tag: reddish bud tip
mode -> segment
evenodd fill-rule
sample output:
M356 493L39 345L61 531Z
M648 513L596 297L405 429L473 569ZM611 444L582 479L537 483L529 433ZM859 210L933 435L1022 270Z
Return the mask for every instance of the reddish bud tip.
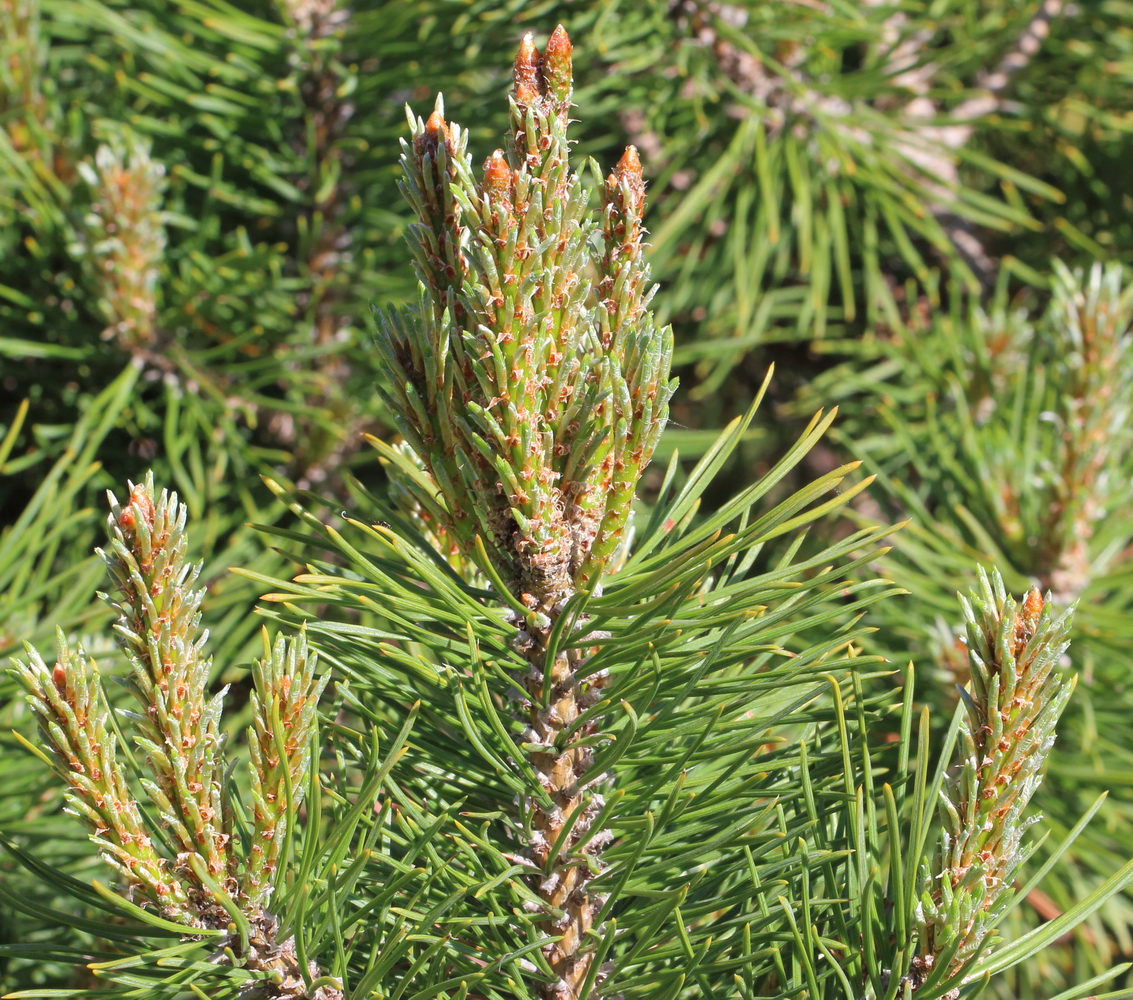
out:
M540 54L534 43L533 33L527 33L519 45L514 65L514 96L517 103L523 106L532 103L542 95L542 75Z
M66 671L61 663L57 662L53 667L52 676L53 683L60 692L64 692L66 688Z
M506 200L510 200L512 177L511 169L502 150L496 150L485 161L483 165L484 175L484 189L492 202L497 203Z
M549 93L560 103L569 101L572 93L572 56L573 46L565 29L559 24L548 41L543 56L543 74Z
M641 164L636 147L629 145L612 173L607 179L607 196L610 202L616 206L619 215L638 224L644 216L645 192ZM636 226L632 226L634 231L630 238L636 238Z
M119 518L119 523L121 527L132 530L136 528L136 519L135 510L140 511L147 525L152 527L155 519L155 511L152 501L143 485L137 485L132 487L128 505L123 511Z
M638 152L635 146L631 144L627 146L617 165L616 170L619 175L619 179L634 176L639 179L641 178L642 168Z
M553 54L557 57L564 54L568 59L572 52L573 47L567 32L562 24L558 24L548 40L544 55L545 60Z
M1014 626L1015 655L1019 656L1035 633L1044 607L1044 602L1040 591L1033 587L1024 598L1021 609L1015 613Z
M449 141L449 134L447 125L442 114L439 110L434 110L425 122L424 131L417 136L414 141L414 148L418 155L430 154L435 157L437 150L443 145L447 146Z

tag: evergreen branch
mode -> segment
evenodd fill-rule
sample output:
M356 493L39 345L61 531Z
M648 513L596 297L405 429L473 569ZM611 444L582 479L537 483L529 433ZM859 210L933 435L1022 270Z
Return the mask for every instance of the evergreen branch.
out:
M939 24L929 19L913 21L908 10L886 2L869 3L880 12L869 20L859 16L853 28L870 41L866 63L873 78L870 96L829 86L829 75L810 72L810 50L804 35L781 42L773 52L743 32L753 13L736 4L688 0L674 5L685 33L695 44L710 51L721 75L761 117L770 152L761 150L760 184L763 199L772 197L772 175L766 164L784 155L796 203L807 206L800 227L800 270L806 274L813 235L806 232L810 211L825 212L829 229L840 230L847 220L834 201L847 199L838 175L852 170L869 200L877 202L903 257L923 280L928 273L908 235L918 236L948 261L962 261L984 288L994 282L994 262L976 234L977 225L1003 226L991 203L975 204L960 177L960 166L977 154L969 150L978 125L1003 108L1008 84L1036 56L1061 10L1063 0L1043 0L1023 25L993 72L975 72L968 95L950 107L942 96L951 88L950 67L942 64L937 39ZM824 4L800 19L805 31L813 33L815 22L828 26L834 45L843 45L841 11ZM928 208L930 219L908 214L901 198L887 198L903 188ZM848 319L854 313L845 257L837 262ZM813 159L826 159L826 166L797 164L798 152L790 148L802 142ZM829 294L825 265L813 278L824 296ZM873 155L881 135L888 160L878 163ZM767 235L777 243L778 229L773 222Z
M709 983L728 982L743 932L773 935L780 917L749 919L766 894L745 876L753 862L770 882L831 863L829 852L783 857L784 836L806 834L813 820L794 818L798 760L787 735L822 725L815 679L822 673L868 668L870 661L848 655L861 630L850 625L819 640L791 642L792 634L820 632L882 596L883 589L848 583L846 573L869 561L880 533L863 533L805 560L792 553L767 574L741 568L777 528L798 509L822 512L814 501L841 479L834 477L784 502L769 519L752 516L748 507L765 491L748 491L721 509L743 529L736 536L704 537L698 523L671 529L665 540L673 550L609 577L606 596L568 600L540 650L547 660L570 656L583 695L592 676L603 684L558 741L594 759L585 775L604 775L600 783L579 784L578 805L550 840L530 807L513 816L503 805L538 779L519 754L552 756L546 736L527 721L509 721L496 706L535 701L529 687L547 677L536 670L521 684L537 634L500 627L490 594L457 588L436 562L420 558L428 540L397 540L393 531L372 522L394 518L382 503L364 494L368 514L347 517L353 536L327 531L352 568L346 575L329 564L283 588L301 603L368 608L386 624L377 629L306 618L310 635L336 651L338 666L367 700L349 704L377 722L384 709L363 709L368 700L395 711L406 697L421 698L422 724L415 736L419 795L435 802L456 802L474 816L499 816L501 834L478 840L477 852L498 851L505 835L533 844L524 854L502 854L480 881L505 894L500 882L548 857L558 861L533 875L530 895L507 889L504 898L536 921L546 909L540 892L559 888L550 877L586 860L586 848L599 847L611 866L591 882L602 923L615 911L624 945L607 953L606 990L644 998L683 967L683 946L657 948L658 934L676 933L677 912L645 905L692 878L697 888L677 905L696 935L715 934L700 974ZM816 741L816 783L824 790L843 781L825 742ZM661 583L684 551L683 534L694 540L675 593ZM639 819L667 801L658 817L659 836L643 835ZM770 802L788 803L783 832ZM552 972L541 965L524 976L536 981ZM719 820L725 813L735 819L722 830ZM753 957L751 969L772 970ZM459 640L462 615L469 635Z
M944 226L957 250L985 287L993 281L996 266L974 233L972 224L956 212L954 191L960 189L959 155L972 140L977 122L999 112L1005 103L1004 95L1013 77L1027 66L1040 49L1049 33L1051 24L1062 12L1063 0L1042 0L1031 19L1020 31L1011 49L991 72L977 74L976 88L984 92L967 98L949 111L945 124L929 123L940 119L943 108L926 94L938 70L931 61L922 61L917 71L917 80L912 89L917 95L905 106L904 113L909 119L922 120L915 137L911 134L902 151L928 177L937 179L930 186L937 200L931 209Z
M671 332L657 329L647 305L648 270L642 259L644 188L637 152L630 147L607 182L599 255L591 251L598 224L586 218L580 180L570 169L567 130L572 89L572 45L561 25L540 55L530 34L521 43L514 63L508 149L493 152L476 184L463 130L445 121L441 99L427 121L410 118L413 140L403 148L404 192L419 218L410 236L421 284L421 306L409 322L387 317L378 343L393 377L386 397L427 474L404 481L468 563L486 556L485 574L518 597L515 648L527 663L517 677L526 761L519 771L537 782L523 797L520 818L552 942L541 949L551 976L541 995L560 1000L599 995L608 970L593 967L592 937L606 934L594 921L605 901L588 892L609 835L590 828L605 802L594 786L593 726L576 726L583 712L601 699L607 675L598 669L581 678L588 651L550 645L566 603L576 592L595 590L623 549L636 484L654 451L668 413ZM459 693L456 702L463 729L490 761ZM601 276L591 289L585 272L593 264ZM428 494L434 483L444 505Z
M994 97L999 97L1015 75L1024 69L1039 52L1050 33L1053 22L1062 15L1065 5L1064 0L1042 0L1027 22L1018 32L1013 46L1000 60L994 70L978 79L977 84L979 88L987 91ZM970 117L966 114L957 114L959 118Z
M898 406L884 406L880 412L890 438L867 441L866 450L879 465L900 451L909 455L919 486L887 483L903 515L914 520L907 539L919 552L908 551L906 585L922 594L934 591L933 603L943 614L951 593L945 581L934 583L927 564L955 566L959 559L1014 569L1017 580L1036 579L1062 603L1072 601L1106 579L1126 545L1127 521L1106 516L1121 502L1121 484L1127 476L1133 390L1133 354L1128 350L1133 312L1133 288L1126 270L1115 264L1075 273L1056 261L1051 298L1041 314L1019 308L1003 287L989 305L962 299L940 320L912 318L896 331L895 354L914 389ZM931 359L920 349L925 337L938 338L946 347ZM947 498L942 506L926 506L928 497ZM939 645L946 652L951 639Z
M142 710L130 715L150 776L141 780L175 854L172 860L160 855L152 838L157 835L131 794L95 666L81 650L73 655L59 633L59 661L50 670L30 646L28 663L16 664L59 774L68 782L70 807L91 827L91 840L123 878L121 907L154 926L226 931L211 962L232 967L223 985L242 1000L343 1000L342 984L304 956L302 938L281 934L278 916L266 908L281 880L311 772L317 704L327 679L317 680L303 635L289 645L281 637L256 668L251 737L253 820L247 843L232 838L232 812L225 807L225 775L219 724L223 693L207 698L210 664L202 652L208 634L199 628L202 592L191 589L201 569L187 562L186 509L167 490L156 496L152 476L132 487L125 507L110 496L109 545L100 554L118 588L116 636L132 667L128 686ZM98 964L97 973L113 980L121 968L146 963L131 959ZM155 965L178 966L169 955L150 956ZM85 888L69 887L71 894L86 896ZM348 837L355 825L346 822L341 833ZM118 897L96 885L110 901Z
M641 257L642 181L636 155L628 152L609 181L604 250L596 264L606 272L593 296L584 279L594 222L585 220L580 181L570 170L566 135L571 49L564 32L557 32L541 58L528 38L517 55L511 110L513 133L509 155L497 150L486 162L481 183L473 181L466 132L444 120L441 102L427 121L412 120L413 138L403 154L404 193L420 219L409 234L424 292L415 322L387 316L378 343L393 376L386 392L400 429L421 459L444 500L442 529L471 556L478 533L503 580L531 610L544 614L580 587L593 586L622 543L634 486L651 456L667 415L669 333L655 330L645 305L648 274ZM420 484L413 487L423 507L442 512Z
M133 669L129 687L142 711L133 721L155 780L147 783L179 847L178 870L191 881L190 857L200 853L210 876L221 880L226 891L235 893L227 827L221 802L222 740L219 727L222 693L209 699L207 693L211 663L202 651L208 634L200 628L200 605L204 591L191 589L200 569L187 562L185 527L187 509L165 490L156 497L151 474L144 484L133 485L125 508L111 495L110 546L100 552L118 588L116 636Z
M980 587L963 603L971 668L971 689L965 698L966 716L960 730L963 757L960 771L941 798L942 833L939 853L930 873L926 872L917 918L921 948L908 975L914 991L928 985L959 983L991 939L995 925L1013 895L1012 884L1029 851L1021 846L1023 834L1034 821L1022 817L1042 778L1042 773L1055 737L1055 727L1074 685L1062 683L1056 668L1069 643L1070 611L1055 620L1048 602L1033 588L1020 605L1008 598L1000 576L989 577L981 571ZM959 997L958 984L947 996Z

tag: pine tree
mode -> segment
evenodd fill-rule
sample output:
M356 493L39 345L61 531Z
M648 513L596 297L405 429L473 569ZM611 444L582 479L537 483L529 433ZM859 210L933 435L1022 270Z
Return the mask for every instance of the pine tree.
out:
M371 387L388 386L365 328L370 302L396 317L416 295L401 237L413 213L395 194L402 101L425 108L442 85L474 148L489 150L504 126L502 45L563 20L577 44L573 161L616 164L627 140L636 144L649 195L647 256L661 287L654 327L673 326L673 363L685 388L670 399L671 420L638 484L636 538L590 564L632 575L643 529L697 475L684 530L743 516L728 498L772 470L767 502L808 494L812 480L860 458L880 479L840 508L869 526L909 520L888 556L844 569L856 586L883 574L911 593L875 603L852 648L861 682L843 682L848 733L919 732L904 708L891 718L892 680L870 657L916 663L916 695L933 706L924 751L943 762L948 719L973 671L952 592L999 570L1012 593L1049 588L1057 608L1080 597L1069 663L1080 681L1062 720L1036 848L1001 930L1011 942L1048 920L1062 927L1126 859L1129 824L1124 660L1128 658L1126 374L1128 229L1129 3L1031 2L833 5L574 3L259 3L0 0L0 304L5 400L0 405L0 653L48 645L57 624L102 667L115 662L110 608L95 602L99 495L150 468L187 503L212 652L208 691L228 685L230 753L251 753L250 663L262 656L253 602L292 566L332 579L366 575L337 535L293 530L288 505L393 525L403 539L436 552L484 607L502 583L534 596L490 531L481 534L500 581L445 523L424 451L392 443L382 473L360 447L363 429L392 442L396 414ZM61 783L28 762L8 728L34 738L15 675L0 675L0 824L85 884L106 874L56 807ZM1120 894L1096 911L1082 930L991 981L999 996L1078 995L1124 953L1133 912ZM38 912L0 911L0 942L58 941L58 912L74 911L66 890L0 857L0 880ZM379 654L354 646L322 655L359 694L339 723L360 734L373 722L396 744L407 704L362 667ZM410 646L369 594L301 586L319 622L376 629L406 670L456 654ZM329 815L349 815L358 789L387 759L359 737L323 728L345 778ZM807 759L869 786L900 750L842 757L808 731ZM528 497L526 537L569 536L582 521L561 517L545 491ZM13 959L7 987L64 983L77 948L49 963ZM841 551L848 523L837 515L813 521L794 559ZM793 532L751 554L732 553L730 581L773 570ZM824 626L785 614L777 647L796 651L831 639ZM843 412L820 443L809 416L834 401ZM1040 889L1028 887L1065 841L1068 860ZM868 972L892 985L920 951ZM400 887L370 880L369 895L401 907ZM314 953L339 933L322 925L297 945ZM435 799L436 775L413 786L413 809ZM385 951L391 970L417 962L416 946ZM892 899L882 892L875 933L888 940ZM888 814L864 836L886 858ZM431 867L435 885L466 893L455 874ZM844 916L822 947L866 925ZM668 892L658 872L629 891ZM464 722L456 706L441 712L444 733ZM884 770L904 824L903 786ZM1108 790L1103 822L1080 828ZM476 808L491 816L502 797L480 794ZM252 802L241 767L232 801ZM250 519L270 528L270 548L245 526ZM509 517L477 494L473 512ZM902 845L933 843L922 825ZM255 472L280 484L275 496L259 487ZM896 942L921 918L899 917ZM229 974L211 964L205 990ZM299 903L283 919L305 923ZM917 880L910 860L901 893Z
M491 153L477 178L463 131L442 113L411 119L403 189L419 220L409 232L421 289L416 307L382 316L377 344L386 364L385 400L407 443L372 442L398 486L385 501L354 481L350 513L323 521L318 496L268 484L309 529L287 534L306 551L306 570L266 597L302 627L294 640L268 643L254 677L247 785L222 766L221 692L209 694L197 572L187 561L186 508L148 480L111 508L104 558L116 586L117 638L132 670L124 684L142 711L111 712L93 659L62 636L53 668L31 646L18 668L46 753L118 886L88 886L8 840L11 855L54 891L111 917L101 925L0 890L12 908L64 921L85 944L37 954L85 963L100 984L86 995L253 997L473 996L570 998L723 996L955 997L1039 952L1133 881L1133 861L1048 925L1001 944L996 930L1023 897L1012 885L1027 858L1026 817L1072 685L1060 675L1070 622L1035 588L1017 605L995 574L964 605L971 680L933 765L929 709L916 713L911 671L896 703L881 660L863 654L862 612L894 596L871 572L889 529L869 527L809 548L804 531L861 496L869 480L844 485L854 465L833 470L798 491L772 495L832 423L821 415L771 471L714 510L698 513L701 497L742 439L760 401L726 430L686 477L673 456L654 501L634 511L635 494L668 413L670 332L655 321L642 245L645 202L640 159L631 146L605 181L597 210L570 164L572 45L560 26L540 53L529 35L515 58L508 149ZM320 755L315 712L321 692L308 642L335 668L337 712ZM131 338L146 328L142 310L121 321ZM118 715L133 729L136 755L119 732ZM1066 852L1086 820L1053 851ZM1096 458L1074 465L1097 475Z

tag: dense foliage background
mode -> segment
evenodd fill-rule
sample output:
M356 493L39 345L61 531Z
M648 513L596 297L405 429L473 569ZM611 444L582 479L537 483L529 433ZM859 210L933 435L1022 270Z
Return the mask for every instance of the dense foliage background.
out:
M851 507L850 521L907 524L879 569L909 593L874 607L866 652L914 664L925 700L949 708L966 668L953 592L974 580L978 565L998 568L1017 593L1036 581L1063 603L1080 600L1072 657L1079 681L1039 805L1056 840L1105 789L1111 796L1063 869L1016 912L1020 925L1052 919L1123 861L1133 840L1133 627L1133 413L1133 170L1133 4L1123 0L917 0L905 3L525 2L290 2L0 0L0 656L63 628L98 652L108 614L96 601L102 493L150 470L185 499L195 522L219 677L240 693L257 643L259 581L227 570L286 577L294 567L293 516L258 475L342 500L350 477L379 490L385 479L362 435L390 433L378 396L368 309L406 302L414 293L395 169L406 104L426 113L439 89L483 150L499 141L511 51L523 33L565 25L574 39L578 153L612 164L628 142L638 147L649 184L651 253L661 315L674 325L680 388L659 454L696 458L727 420L745 411L773 362L770 395L727 472L737 486L765 472L818 408L840 406L833 434L795 473L800 483L856 458L879 478ZM1044 998L1133 955L1133 900L1118 898L1000 987L1006 996ZM58 864L87 857L77 831L60 822L48 777L25 767L13 738L0 734L0 823L8 833L34 835ZM0 958L5 989L49 981L58 971ZM0 914L0 940L49 934L51 922ZM12 681L0 678L3 730L27 727Z

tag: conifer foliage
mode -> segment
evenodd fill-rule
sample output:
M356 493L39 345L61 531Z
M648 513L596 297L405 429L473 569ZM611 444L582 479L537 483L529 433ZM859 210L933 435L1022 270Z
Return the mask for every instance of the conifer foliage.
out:
M530 34L521 44L515 62L510 108L510 148L490 154L476 183L463 131L444 121L441 102L425 122L411 119L413 138L404 155L405 191L420 220L411 231L423 296L421 307L406 316L387 318L379 342L390 371L390 406L432 480L414 480L414 495L470 560L487 541L485 570L518 598L516 648L531 665L519 680L528 759L541 787L525 801L530 859L540 871L537 886L558 940L542 949L555 977L545 995L578 998L605 979L586 940L606 900L588 887L604 866L600 856L610 833L592 827L605 802L589 739L599 732L600 715L587 724L583 713L602 700L610 673L585 671L589 657L579 648L554 650L550 636L570 597L599 590L604 568L625 546L632 497L666 423L672 331L657 329L647 303L652 293L642 255L644 188L637 152L630 146L606 181L601 224L591 218L580 178L571 170L567 134L573 87L570 39L560 25L540 55ZM586 632L584 615L569 628Z
M1113 900L1133 879L1125 859L1041 926L1019 922L1020 906L1079 839L1100 801L1050 836L1033 871L1032 806L1074 685L1069 604L1087 587L1092 551L1113 537L1094 498L1113 498L1117 397L1125 388L1128 299L1118 270L1060 278L1050 315L1070 332L1075 393L1061 400L1020 387L1014 417L1050 403L1061 431L1046 441L1061 458L1037 511L979 466L972 477L1050 544L997 550L1012 583L1041 579L1016 603L994 566L955 614L967 629L956 711L912 666L896 677L870 624L907 613L879 566L903 566L884 525L849 528L845 515L868 497L857 465L811 461L835 414L816 414L776 460L731 495L720 473L737 461L773 379L770 371L741 415L704 441L691 468L676 452L652 466L675 394L672 330L656 317L645 251L646 190L640 153L630 145L608 175L572 151L573 47L561 25L540 48L526 35L512 66L506 142L474 168L468 131L448 118L443 100L410 121L401 163L417 298L376 315L377 395L401 439L370 437L377 459L324 495L269 476L260 535L289 553L239 570L278 629L242 686L239 661L213 665L187 508L148 476L111 505L105 549L116 645L59 631L55 662L29 645L12 672L39 731L18 738L52 770L88 840L55 847L37 818L5 824L3 849L43 897L0 884L0 900L32 929L0 950L19 978L15 997L187 1000L447 1000L955 999L992 989ZM791 175L793 235L775 273L810 272L815 295L837 279L847 319L856 288L843 227L822 228L853 200L847 159L829 156L822 217L798 158L799 118L858 150L875 188L865 207L870 307L901 316L880 275L877 212L905 262L928 281L912 232L940 250L988 205L954 191L962 149L952 148L929 222L913 224L908 192L924 190L914 127L900 126L898 170L835 119L845 106L807 89L814 79L788 44L776 80L746 52L730 5L679 3L666 12L669 32L691 32L746 97L780 104L778 118L741 123L737 147ZM231 105L257 54L286 52L305 127L291 139L317 193L297 224L312 286L299 293L322 382L337 380L340 284L352 204L341 176L362 146L345 143L359 69L334 57L351 14L328 3L287 4L287 34L233 10L186 23L223 35L235 55L220 61L180 43L186 75L216 71L211 100ZM172 229L160 208L172 183L148 148L113 130L78 171L92 197L70 235L83 293L105 341L134 359L104 398L124 407L144 373L162 372L173 400L209 353L172 352L159 286ZM885 8L868 31L918 100L929 96L906 34L928 46L921 22ZM37 60L6 48L30 122L47 123ZM62 452L31 513L79 490L92 473ZM1007 366L990 357L985 399L966 419L996 425ZM1034 456L1038 423L1018 418L997 439ZM50 151L41 134L4 125L0 150ZM1126 971L1122 966L1085 976L1054 1000L1079 999ZM50 581L51 543L26 548L36 589ZM303 378L286 380L282 409L310 418ZM324 413L291 426L298 454L328 426ZM709 387L723 385L744 340L716 352ZM8 23L34 35L24 0L0 3ZM723 299L729 313L750 306L739 283ZM273 131L242 107L245 136ZM813 298L796 323L834 315ZM656 12L614 4L633 26ZM883 472L889 455L870 440L863 449ZM779 210L747 204L771 232ZM23 544L46 520L28 518L14 537ZM939 562L945 533L922 550ZM245 369L272 379L270 358ZM209 385L235 391L237 372ZM689 274L714 260L696 252ZM229 270L254 285L247 263ZM997 226L1020 213L989 212Z
M601 224L589 218L582 183L570 166L567 133L572 91L571 42L560 27L541 56L528 36L516 57L510 116L510 149L492 152L476 182L464 130L445 122L441 103L426 121L411 120L413 138L403 157L404 190L419 219L410 232L424 299L414 312L386 317L378 343L390 374L388 401L406 439L423 461L435 485L414 483L414 495L467 555L481 536L494 568L529 609L545 612L597 578L624 540L631 499L663 429L674 384L669 382L672 331L657 329L647 302L652 293L642 255L644 187L636 151L630 146L607 181Z
M587 224L579 183L566 172L567 38L560 28L541 57L527 38L516 59L511 107L514 147L490 155L477 182L462 132L436 109L428 119L413 118L403 161L406 193L420 220L410 235L422 288L416 310L382 318L378 339L390 381L385 390L409 448L373 442L400 487L397 506L359 489L345 529L321 524L302 495L288 501L338 557L319 562L269 597L300 616L341 665L360 710L379 719L415 695L431 731L415 738L417 797L478 819L475 829L453 818L453 839L470 838L496 901L516 915L493 952L527 955L502 995L572 998L682 996L945 996L988 973L993 932L1011 897L1002 885L1022 863L1023 812L1037 784L1068 689L1052 673L1067 630L1032 593L1018 619L997 582L980 595L972 636L998 636L971 699L974 721L950 734L981 742L995 712L1000 770L973 765L1002 801L992 833L981 830L987 798L977 786L978 815L946 807L945 845L973 842L980 858L943 898L928 856L937 790L943 796L948 753L930 775L926 725L913 763L912 683L899 709L865 683L878 664L858 654L856 612L884 595L884 585L854 572L870 564L885 529L865 530L805 556L797 539L764 564L763 551L859 494L865 482L832 494L852 465L764 508L767 495L814 444L831 419L819 417L770 474L704 519L694 516L701 495L755 413L732 425L681 486L674 462L645 523L626 533L638 461L619 454L627 422L664 418L652 390L664 382L667 335L652 323L638 251L643 194L636 153L629 150L606 182L601 219ZM866 719L894 712L902 735L896 755L868 742ZM315 609L328 605L377 612L373 631L337 627ZM1080 920L1130 879L1128 866L1066 919ZM1046 932L1026 938L997 969L1013 966L1052 938ZM614 559L589 567L610 523L617 529ZM587 392L589 422L565 419L562 407ZM886 772L884 822L874 802L874 775ZM570 254L589 244L594 264L583 271ZM968 916L970 931L952 930L953 909ZM490 996L490 974L473 973Z
M208 695L209 665L199 616L203 591L192 589L200 569L187 560L186 507L165 490L156 495L152 478L132 487L125 506L111 497L108 549L100 553L115 584L116 636L132 670L125 684L139 707L127 717L145 768L133 777L145 792L148 808L134 798L127 761L134 758L111 719L95 661L81 648L71 648L60 631L56 663L50 667L33 647L17 668L40 728L40 739L68 789L68 807L89 826L91 841L115 871L122 900L108 899L110 913L154 914L154 926L204 933L218 947L217 960L240 966L262 997L342 1000L337 981L321 977L313 961L304 968L292 936L281 936L272 898L304 800L317 726L316 708L327 679L315 680L314 659L302 635L290 644L281 638L257 666L253 698L251 816L235 821L231 781L226 779L220 723L224 691Z
M939 856L919 916L921 950L910 973L915 990L934 980L961 975L980 949L1013 892L1011 888L1027 854L1022 848L1023 833L1035 821L1024 813L1040 783L1045 760L1054 741L1055 728L1073 686L1060 682L1055 666L1068 647L1069 612L1056 622L1038 589L1032 589L1018 606L1006 597L1001 580L984 577L972 603L963 602L973 680L964 700L967 715L959 727L963 753L961 768L942 798L943 823Z

